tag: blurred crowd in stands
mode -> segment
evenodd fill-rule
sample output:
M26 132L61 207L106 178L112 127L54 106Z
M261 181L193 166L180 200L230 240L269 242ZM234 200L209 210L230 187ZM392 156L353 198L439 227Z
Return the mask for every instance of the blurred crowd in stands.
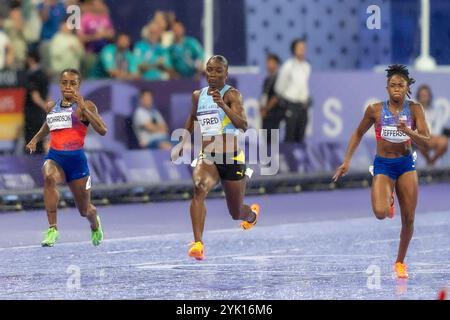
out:
M115 26L110 16L109 9L104 0L0 0L0 69L21 70L26 69L27 54L39 52L41 69L53 80L57 80L60 71L68 67L81 69L84 79L115 78L125 80L141 79L154 80L161 80L187 78L197 78L202 74L204 55L203 48L197 39L187 35L183 23L177 19L174 13L169 11L155 11L150 21L142 27L141 39L135 43L131 43L130 36ZM81 13L78 27L74 22L73 12L66 9L75 4Z

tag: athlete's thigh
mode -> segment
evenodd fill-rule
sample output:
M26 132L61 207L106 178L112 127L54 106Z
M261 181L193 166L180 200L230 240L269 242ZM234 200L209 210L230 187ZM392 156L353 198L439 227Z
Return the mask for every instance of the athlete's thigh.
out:
M373 207L374 206L387 203L390 204L392 193L394 189L394 181L389 176L382 174L378 174L373 177L371 193L372 203Z
M192 178L195 186L198 187L204 188L207 192L214 188L218 183L220 179L219 173L217 168L215 164L209 161L205 161L204 159L200 159L197 164L193 171Z
M47 159L44 163L42 167L42 171L43 173L44 179L51 178L55 179L56 183L56 184L60 184L64 182L65 180L65 174L62 168L54 161L50 159Z

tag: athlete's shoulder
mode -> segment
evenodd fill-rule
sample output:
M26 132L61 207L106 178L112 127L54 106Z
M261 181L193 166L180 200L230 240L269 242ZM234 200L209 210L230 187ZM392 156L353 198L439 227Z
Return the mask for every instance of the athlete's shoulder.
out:
M235 91L239 92L240 91L236 88L230 85L225 85L228 86L227 91L227 92L231 91Z
M370 110L374 112L375 112L379 111L382 107L383 106L383 102L376 102L368 104L367 108L371 108L368 110Z
M241 95L240 91L237 89L231 86L229 86L229 87L225 93L226 94L237 95Z
M242 96L239 90L235 88L230 86L223 96L223 99L229 102L232 101L242 101Z
M408 103L410 108L413 109L423 109L423 107L420 103L413 100L409 100Z
M192 94L192 104L196 106L197 106L198 103L200 98L201 93L203 89L197 89L199 90L194 90Z
M409 107L412 113L416 114L419 113L425 113L423 106L418 102L411 100L407 103L409 103Z
M194 97L198 98L203 90L205 89L203 87L202 89L198 89L193 91L192 95L193 99Z

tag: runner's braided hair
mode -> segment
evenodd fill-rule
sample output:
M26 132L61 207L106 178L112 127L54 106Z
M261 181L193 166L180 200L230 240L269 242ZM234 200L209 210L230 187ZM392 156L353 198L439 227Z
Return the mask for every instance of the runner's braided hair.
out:
M410 77L409 72L406 66L404 65L398 64L388 65L388 69L386 69L387 73L387 79L389 80L392 76L396 75L400 75L401 76L407 81L408 87L407 95L409 99L411 96L410 97L411 94L410 85L414 84L416 81L414 78Z

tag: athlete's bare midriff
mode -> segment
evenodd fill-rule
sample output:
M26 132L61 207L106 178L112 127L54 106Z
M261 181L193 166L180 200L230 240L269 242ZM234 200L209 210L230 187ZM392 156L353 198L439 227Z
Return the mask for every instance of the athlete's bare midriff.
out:
M232 153L238 150L238 144L237 136L230 134L222 134L224 135L212 136L202 136L202 152L227 153Z
M396 158L406 156L412 153L412 149L410 144L408 143L393 143L388 141L382 140L378 140L377 143L377 155L387 158Z

